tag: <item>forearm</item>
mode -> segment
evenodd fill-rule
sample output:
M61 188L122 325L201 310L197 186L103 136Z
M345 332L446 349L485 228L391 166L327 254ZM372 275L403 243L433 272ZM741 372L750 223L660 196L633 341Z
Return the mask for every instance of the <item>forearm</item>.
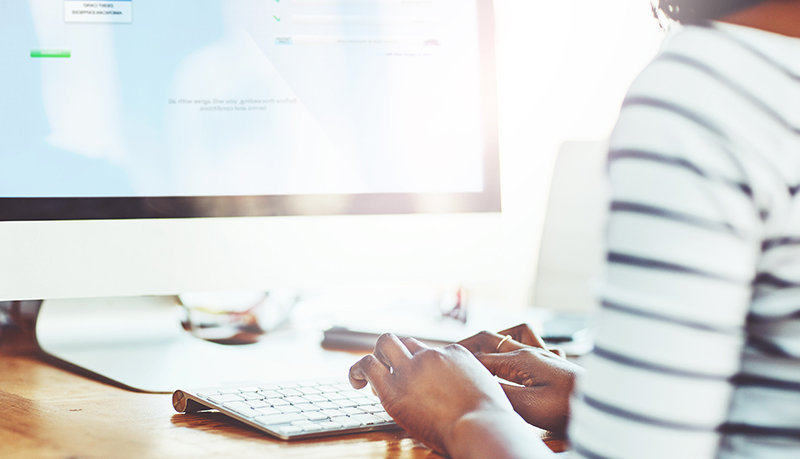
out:
M445 441L445 446L449 455L455 459L532 459L555 458L554 454L544 443L536 430L515 413L501 412L480 413L476 412L462 417L453 427Z

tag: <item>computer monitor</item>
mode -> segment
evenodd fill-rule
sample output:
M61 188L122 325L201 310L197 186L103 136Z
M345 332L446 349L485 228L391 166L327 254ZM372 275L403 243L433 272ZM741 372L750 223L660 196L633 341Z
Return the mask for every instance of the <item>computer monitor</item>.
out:
M115 0L107 1L31 0L0 3L0 300L94 298L172 295L190 291L265 290L275 287L303 287L350 282L467 282L501 277L502 261L492 0L169 0Z
M500 211L492 2L451 0L236 0L108 1L33 0L0 3L0 255L0 299L61 298L167 294L201 290L248 289L366 279L467 279L487 276L496 245L483 241L498 236L498 216L474 214ZM461 254L464 248L475 250L473 262Z

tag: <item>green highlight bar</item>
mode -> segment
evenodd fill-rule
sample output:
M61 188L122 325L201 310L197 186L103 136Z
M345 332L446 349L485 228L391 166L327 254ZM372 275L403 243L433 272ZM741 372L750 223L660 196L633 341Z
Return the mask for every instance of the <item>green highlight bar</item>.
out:
M71 52L67 50L38 50L34 49L36 50L31 50L30 55L31 58L71 58Z

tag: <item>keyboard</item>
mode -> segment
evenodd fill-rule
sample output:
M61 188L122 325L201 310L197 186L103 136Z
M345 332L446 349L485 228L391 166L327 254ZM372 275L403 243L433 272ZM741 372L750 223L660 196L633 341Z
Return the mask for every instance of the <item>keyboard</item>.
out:
M193 390L178 390L173 393L173 405L177 412L189 413L208 410L216 410L280 439L287 440L301 439L377 430L387 430L399 428L381 406L379 399L367 389L354 390L348 382L340 380L320 380L249 385L245 387L221 387Z

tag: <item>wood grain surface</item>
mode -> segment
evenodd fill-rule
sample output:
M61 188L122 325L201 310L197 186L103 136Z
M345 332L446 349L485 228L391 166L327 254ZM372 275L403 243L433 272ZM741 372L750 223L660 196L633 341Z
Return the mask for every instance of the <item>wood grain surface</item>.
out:
M403 431L379 432L291 442L280 441L218 413L180 414L173 411L170 395L137 393L108 385L54 366L27 352L0 353L0 457L8 459L25 458L61 459L152 458L296 458L300 459L409 458L442 458L412 439ZM553 450L562 450L565 443L555 438L546 441Z
M180 414L171 409L170 395L135 393L90 380L50 365L30 356L0 356L0 458L206 458L223 456L241 458L435 458L440 457L423 446L417 444L402 431L369 433L306 441L288 442L273 439L245 425L218 413Z

